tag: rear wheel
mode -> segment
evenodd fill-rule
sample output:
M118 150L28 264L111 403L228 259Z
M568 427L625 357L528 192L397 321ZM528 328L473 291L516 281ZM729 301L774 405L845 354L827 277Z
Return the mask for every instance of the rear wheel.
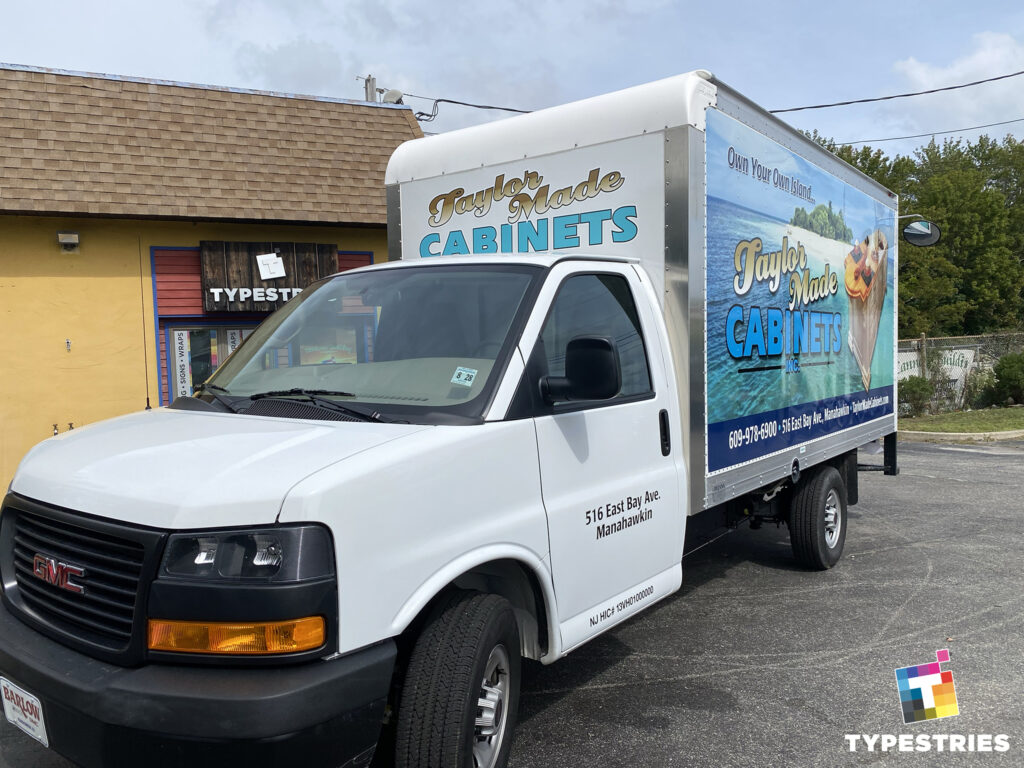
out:
M396 768L503 768L507 762L519 698L521 666L518 628L512 606L502 597L477 593L455 591L439 607L418 638L410 657L400 698L396 730Z
M833 466L825 465L801 482L794 493L789 522L792 549L796 559L808 568L819 570L825 570L835 565L840 558L844 547L847 527L847 503L846 490L840 474Z

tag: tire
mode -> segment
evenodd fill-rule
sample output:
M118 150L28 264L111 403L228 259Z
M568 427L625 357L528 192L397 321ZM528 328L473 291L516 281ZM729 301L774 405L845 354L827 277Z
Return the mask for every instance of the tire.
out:
M795 493L791 507L789 524L792 550L796 560L809 569L826 570L832 567L839 561L844 547L848 521L846 490L839 471L827 464L800 483Z
M396 728L395 768L504 768L507 762L517 713L521 676L521 664L518 626L511 604L500 596L459 591L444 599L417 639L410 656L399 701Z

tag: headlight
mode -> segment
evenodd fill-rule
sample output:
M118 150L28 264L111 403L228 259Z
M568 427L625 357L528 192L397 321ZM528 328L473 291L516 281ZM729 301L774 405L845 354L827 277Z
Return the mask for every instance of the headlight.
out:
M174 534L169 537L161 568L161 576L207 581L297 582L333 576L334 571L332 547L327 528L317 525L298 525L246 530L215 531Z
M154 658L208 655L245 657L249 663L261 656L269 657L266 663L280 663L284 657L297 663L322 653L336 644L338 603L332 538L328 528L313 523L245 529L194 531L169 535L158 574L149 588L147 646Z

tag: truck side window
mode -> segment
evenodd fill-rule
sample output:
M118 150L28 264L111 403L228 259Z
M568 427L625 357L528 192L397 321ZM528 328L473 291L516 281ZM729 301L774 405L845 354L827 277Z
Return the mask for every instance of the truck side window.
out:
M548 375L563 376L565 371L565 355L567 344L572 338L582 335L598 335L612 337L617 343L622 374L622 386L618 398L650 393L651 385L644 344L635 304L626 279L622 276L609 274L572 275L560 288L541 334L547 359Z

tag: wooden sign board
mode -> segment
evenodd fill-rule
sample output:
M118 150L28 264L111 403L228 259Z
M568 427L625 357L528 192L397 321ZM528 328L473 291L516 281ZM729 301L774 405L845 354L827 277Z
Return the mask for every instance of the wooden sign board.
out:
M270 312L320 278L336 273L338 269L337 244L206 241L200 241L201 278L204 309L208 312ZM261 280L256 256L276 251L283 261L285 275L280 278Z

